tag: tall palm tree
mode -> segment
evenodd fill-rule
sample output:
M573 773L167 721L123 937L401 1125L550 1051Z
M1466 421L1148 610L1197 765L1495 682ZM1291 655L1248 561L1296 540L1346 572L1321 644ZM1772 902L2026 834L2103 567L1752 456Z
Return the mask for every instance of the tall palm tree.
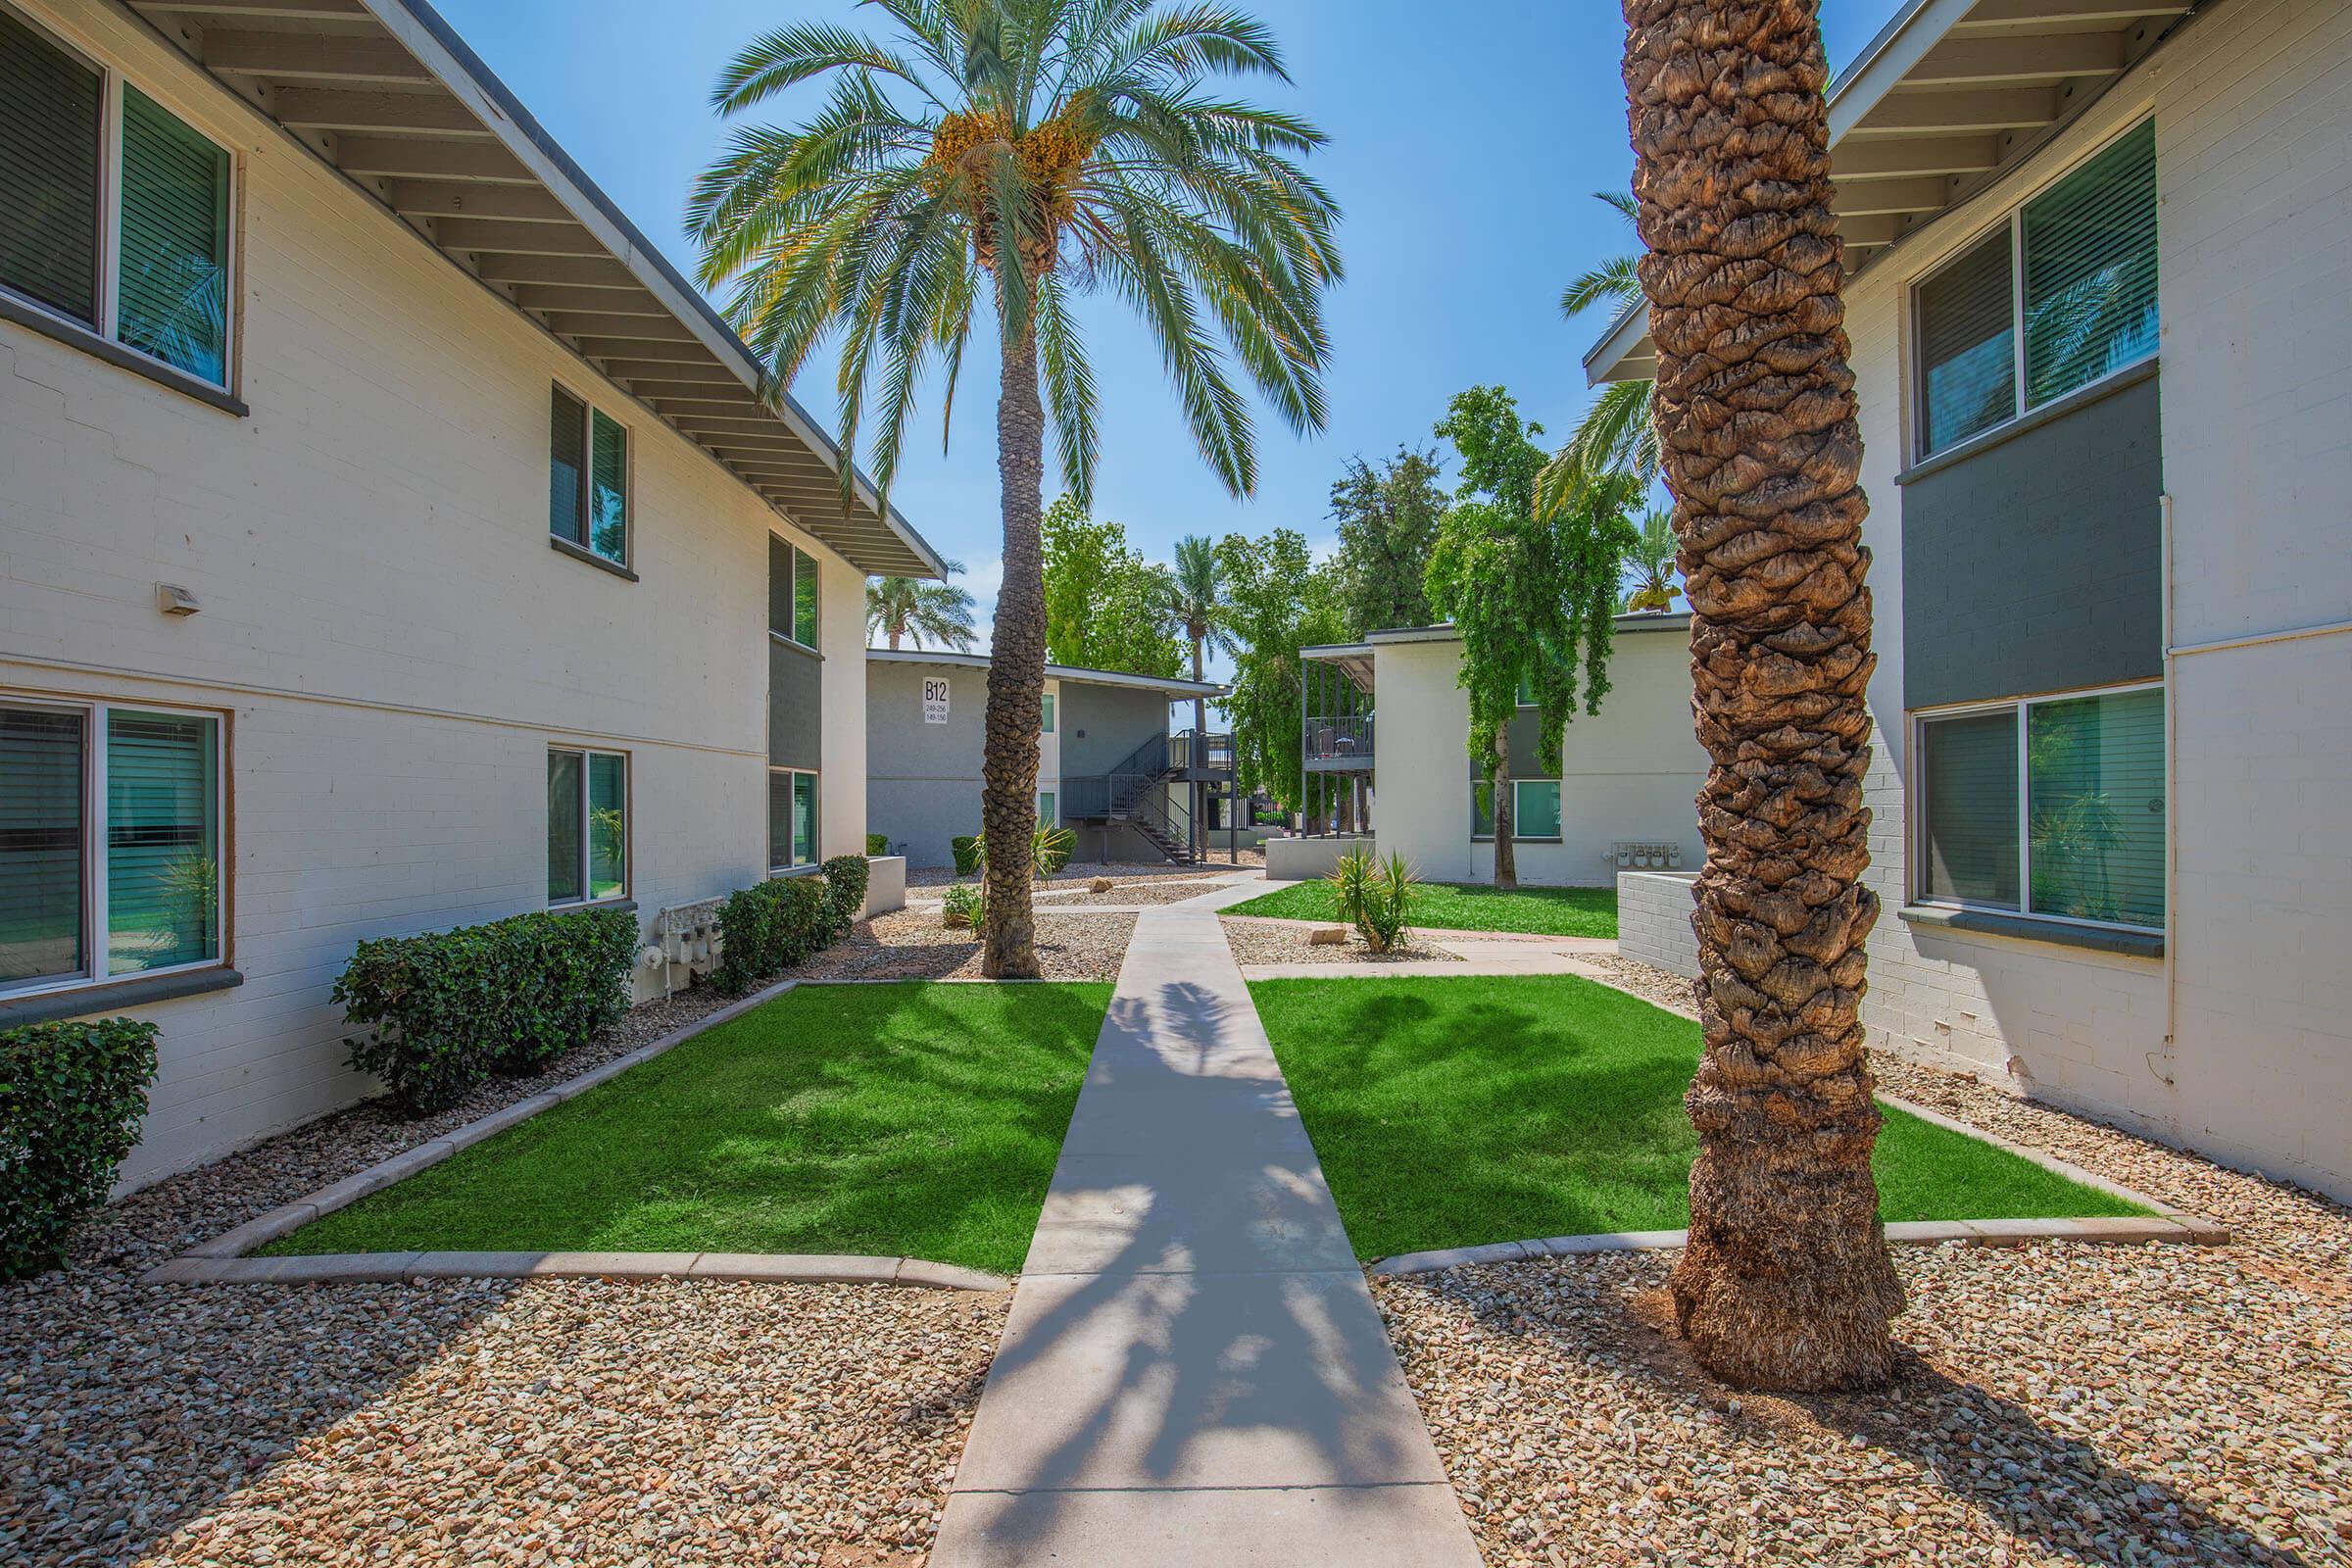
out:
M1815 4L1731 5L1730 0L1624 0L1626 84L1644 256L1639 266L1658 359L1653 408L1691 608L1695 729L1711 762L1697 805L1708 856L1695 892L1704 1054L1686 1101L1700 1143L1690 1178L1691 1232L1670 1282L1680 1324L1701 1364L1734 1385L1788 1390L1847 1389L1881 1383L1891 1373L1890 1321L1904 1303L1884 1241L1870 1160L1880 1123L1859 1015L1876 896L1859 880L1869 861L1863 786L1871 720L1863 699L1873 664L1858 425L1840 294L1844 274L1831 200L1823 48Z
M1539 502L1547 510L1560 506L1574 491L1576 473L1631 472L1647 487L1659 476L1660 457L1651 405L1653 382L1642 380L1616 382L1606 385L1546 467L1539 483ZM1576 277L1564 288L1559 305L1564 318L1571 319L1598 304L1620 311L1643 300L1636 254L1613 255ZM1598 190L1592 197L1617 210L1630 223L1638 220L1637 206L1630 194Z
M940 646L966 653L974 637L974 600L969 591L953 584L900 576L887 576L868 581L866 589L869 634L883 634L891 651L900 650L903 638L911 638L916 649L923 649L925 637ZM951 576L964 571L961 562L949 561L944 564Z
M1189 536L1177 542L1173 568L1168 577L1170 609L1191 648L1192 677L1197 683L1204 678L1204 651L1212 650L1230 655L1236 647L1231 628L1233 613L1213 541L1203 536ZM1205 702L1197 694L1194 699L1194 753L1187 758L1189 769L1204 767ZM1202 826L1203 781L1193 780L1190 835L1197 846L1206 847Z
M1076 319L1076 296L1105 286L1145 318L1200 453L1234 494L1250 494L1256 478L1252 420L1233 364L1296 431L1322 427L1328 347L1321 295L1341 277L1334 201L1296 162L1325 140L1306 121L1211 92L1216 75L1287 76L1277 45L1261 24L1220 5L1168 5L1159 0L881 0L895 24L888 42L824 23L793 24L758 38L724 69L713 101L723 113L743 112L803 81L830 79L828 100L802 127L746 126L698 183L689 214L707 287L733 283L727 310L782 389L829 332L837 342L844 459L854 458L867 429L876 483L887 495L918 384L934 365L944 372L947 416L977 308L984 301L999 354L996 420L1004 550L986 710L983 825L989 847L984 972L997 977L1037 974L1026 862L1035 806L1045 625L1039 530L1045 429L1050 416L1064 483L1085 504L1099 447L1097 386Z
M1646 513L1633 545L1627 550L1626 564L1633 572L1634 586L1625 598L1624 609L1627 612L1664 612L1672 609L1673 601L1683 593L1675 582L1678 544L1669 511L1653 509Z

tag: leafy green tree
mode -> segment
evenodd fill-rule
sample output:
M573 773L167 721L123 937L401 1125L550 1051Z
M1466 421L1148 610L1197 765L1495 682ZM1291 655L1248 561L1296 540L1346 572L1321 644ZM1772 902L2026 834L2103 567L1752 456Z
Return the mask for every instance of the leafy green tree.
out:
M1237 496L1252 491L1256 475L1252 412L1232 368L1297 431L1325 423L1323 292L1343 274L1334 237L1337 206L1298 162L1325 140L1308 122L1212 90L1212 77L1288 74L1269 29L1227 5L1123 0L887 0L894 30L883 39L818 21L788 24L756 39L723 69L713 98L721 113L745 112L804 82L826 78L831 94L803 126L745 126L698 182L689 211L705 287L731 286L727 313L764 362L771 391L789 386L820 342L837 344L844 496L861 445L887 497L917 388L932 368L944 371L948 412L976 313L986 311L999 358L996 419L1004 549L986 710L982 825L992 847L983 972L998 977L1038 974L1029 885L1017 869L1034 821L1046 627L1040 533L1045 433L1050 419L1066 487L1085 505L1099 453L1098 388L1074 311L1075 295L1105 285L1145 319L1202 458Z
M866 588L869 635L884 636L889 650L900 650L903 639L911 639L916 650L924 648L926 638L938 646L967 652L974 637L974 601L969 591L952 584L900 576L886 576L868 581ZM951 576L964 571L961 562L949 561L944 564Z
M1456 395L1437 432L1454 444L1463 472L1454 503L1443 516L1427 578L1431 604L1453 622L1464 644L1459 682L1470 698L1469 753L1481 762L1493 806L1495 886L1516 886L1507 728L1525 690L1542 711L1539 761L1546 770L1558 770L1563 732L1580 699L1592 713L1606 692L1612 625L1625 556L1637 538L1626 516L1638 485L1630 476L1580 474L1547 514L1539 516L1536 485L1547 460L1534 440L1542 426L1521 420L1514 401L1502 388L1480 386Z
M1090 518L1073 495L1064 494L1046 511L1042 530L1047 658L1061 664L1166 677L1180 674L1182 653L1169 574L1129 546L1121 523Z
M1440 470L1433 452L1400 447L1376 469L1359 457L1350 459L1343 478L1330 489L1331 514L1339 523L1338 568L1348 615L1354 633L1379 628L1429 624L1433 617L1425 587L1427 565L1447 498L1438 481Z
M1229 533L1216 547L1234 644L1234 673L1222 708L1234 740L1238 791L1262 793L1289 811L1301 810L1305 802L1300 725L1303 694L1299 648L1345 641L1348 633L1337 572L1317 565L1302 533L1278 527L1259 539Z

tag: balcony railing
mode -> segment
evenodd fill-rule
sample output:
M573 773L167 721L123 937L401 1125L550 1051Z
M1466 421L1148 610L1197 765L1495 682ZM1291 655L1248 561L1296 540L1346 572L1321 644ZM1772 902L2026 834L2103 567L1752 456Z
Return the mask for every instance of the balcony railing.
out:
M1168 736L1168 766L1182 772L1197 768L1218 772L1230 772L1234 765L1234 743L1231 733L1210 732L1204 735L1187 729Z
M1369 765L1374 756L1374 717L1369 714L1339 714L1306 717L1303 731L1304 757L1308 763L1329 766Z

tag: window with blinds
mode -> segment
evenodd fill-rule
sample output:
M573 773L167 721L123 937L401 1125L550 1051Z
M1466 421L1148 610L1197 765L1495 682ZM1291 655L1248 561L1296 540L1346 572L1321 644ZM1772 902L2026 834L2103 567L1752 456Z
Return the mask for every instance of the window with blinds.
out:
M2153 122L2142 122L2011 215L2006 223L1914 286L1920 457L1924 459L2143 360L2158 350L2157 185Z
M816 648L819 629L819 579L817 564L811 556L796 547L794 551L794 604L793 638L808 648Z
M552 536L584 548L587 543L585 520L588 512L586 445L587 406L558 385L551 391L549 484L549 525Z
M812 772L777 768L768 773L768 826L770 870L782 870L817 864L818 855L818 775Z
M626 562L628 551L627 493L627 433L624 427L599 410L592 415L588 546L596 555L619 564Z
M231 326L231 162L229 154L128 82L111 87L107 74L7 11L0 9L0 287L207 383L226 386ZM120 175L108 206L106 172L110 147L119 155ZM108 254L109 217L116 241Z
M100 73L52 44L7 11L0 8L0 285L92 327L99 325L100 186L104 79Z
M227 315L228 160L226 153L174 119L134 87L125 87L122 115L122 180L118 333L122 341L217 385L225 381Z
M94 981L220 962L223 955L221 839L221 719L216 715L114 707L0 704L0 991Z
M2157 928L2164 920L2165 815L2163 708L2160 688L2137 689L2036 700L1921 721L1917 896L1924 900L2006 909L2060 919Z

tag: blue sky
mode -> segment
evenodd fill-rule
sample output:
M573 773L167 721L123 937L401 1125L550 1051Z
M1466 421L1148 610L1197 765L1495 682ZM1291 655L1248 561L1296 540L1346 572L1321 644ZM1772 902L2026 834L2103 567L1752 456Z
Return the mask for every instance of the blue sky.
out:
M1322 546L1333 538L1327 492L1348 457L1425 443L1452 392L1499 381L1556 437L1589 401L1579 360L1602 323L1560 320L1557 294L1573 273L1631 242L1630 229L1589 192L1627 184L1631 167L1618 66L1623 24L1611 0L1250 0L1284 44L1296 85L1252 83L1240 90L1313 119L1333 140L1309 165L1341 201L1348 278L1327 306L1335 352L1327 430L1302 439L1277 420L1260 421L1258 493L1234 500L1198 458L1147 339L1115 300L1089 302L1086 326L1106 412L1096 514L1120 519L1147 554L1165 560L1179 536L1296 527ZM642 0L435 0L446 17L641 228L689 272L694 251L681 232L686 191L725 135L707 99L718 66L754 34L796 17L825 17L879 30L888 17L845 0L679 0L650 15ZM898 507L942 552L965 562L985 618L997 580L1000 528L993 433L993 357L974 348L950 450L940 452L936 386L893 495ZM1831 60L1842 67L1897 8L1898 0L1822 0ZM797 395L830 426L837 409L828 366L805 373ZM807 88L764 116L797 121L814 101Z

